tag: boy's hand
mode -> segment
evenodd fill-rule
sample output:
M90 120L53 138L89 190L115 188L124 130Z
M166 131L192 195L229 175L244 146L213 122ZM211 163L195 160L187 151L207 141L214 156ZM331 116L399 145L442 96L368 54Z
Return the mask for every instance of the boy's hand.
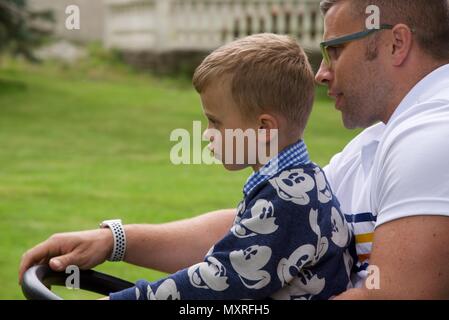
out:
M99 229L86 231L56 234L52 235L50 238L27 251L22 257L19 269L19 283L21 284L24 272L34 265L39 264L49 264L50 268L55 271L64 271L68 265L75 265L82 269L90 269L104 262L110 256L113 246L113 239L112 232L108 229Z

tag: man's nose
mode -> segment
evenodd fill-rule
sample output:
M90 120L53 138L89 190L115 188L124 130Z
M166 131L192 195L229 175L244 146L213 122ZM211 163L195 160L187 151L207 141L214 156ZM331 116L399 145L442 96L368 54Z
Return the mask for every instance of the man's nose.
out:
M331 70L328 66L323 60L321 63L320 67L315 77L316 82L321 85L325 85L332 81L333 79L333 74Z

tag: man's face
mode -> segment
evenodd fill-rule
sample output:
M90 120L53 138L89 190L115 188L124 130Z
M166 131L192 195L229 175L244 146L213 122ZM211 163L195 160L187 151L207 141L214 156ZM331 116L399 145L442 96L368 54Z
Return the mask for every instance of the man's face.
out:
M204 113L208 120L208 128L207 132L213 129L217 130L221 136L221 143L217 143L218 139L213 133L207 136L211 142L209 146L215 157L223 162L225 168L229 170L239 170L248 167L248 144L246 140L243 149L237 149L237 144L235 139L226 140L226 129L232 129L230 130L241 129L244 131L247 129L257 129L257 121L251 122L245 119L241 114L238 107L232 98L229 84L227 80L216 82L207 87L205 91L201 94L201 99ZM227 163L225 151L229 152L232 149L234 163ZM243 153L244 163L240 164L236 163L236 153Z
M344 124L348 129L361 128L366 128L383 119L386 107L386 101L392 89L391 81L384 71L384 63L385 59L379 49L382 45L380 41L375 41L375 34L366 38L344 44L338 47L329 47L328 51L331 59L331 67L323 62L316 76L316 81L329 87L328 95L336 101L335 106L342 114ZM344 1L333 6L325 16L325 26L324 41L365 30L365 20L361 17L355 17L350 1Z

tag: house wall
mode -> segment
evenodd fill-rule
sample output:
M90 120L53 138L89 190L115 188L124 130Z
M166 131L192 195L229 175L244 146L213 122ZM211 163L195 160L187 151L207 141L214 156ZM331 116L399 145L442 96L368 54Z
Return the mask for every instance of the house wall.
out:
M298 39L303 47L313 50L318 50L323 30L323 21L319 7L320 0L104 0L105 6L105 35L104 42L107 47L128 50L138 51L147 50L155 52L186 51L198 50L209 51L233 40L251 34L265 32L270 32L282 34L289 34Z

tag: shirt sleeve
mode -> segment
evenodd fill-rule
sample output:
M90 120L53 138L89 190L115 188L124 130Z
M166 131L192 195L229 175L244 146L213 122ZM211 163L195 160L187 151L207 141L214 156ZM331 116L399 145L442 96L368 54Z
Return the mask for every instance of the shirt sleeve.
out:
M321 218L312 206L312 202L306 191L294 198L286 198L273 182L268 182L258 196L247 203L241 203L233 226L226 236L213 247L205 257L204 261L154 282L139 280L135 287L109 295L111 299L152 300L166 299L205 300L217 299L221 300L234 299L266 299L290 282L302 267L317 262L322 256L318 222ZM307 191L313 192L314 187L310 186ZM295 263L290 263L295 258Z
M421 119L419 125L402 128L397 128L391 138L382 145L381 156L378 169L378 176L374 185L373 200L373 207L378 214L376 227L391 221L405 217L421 215L438 215L449 216L449 144L447 123L449 119L444 117L435 118L431 119ZM423 109L427 106L423 105Z

